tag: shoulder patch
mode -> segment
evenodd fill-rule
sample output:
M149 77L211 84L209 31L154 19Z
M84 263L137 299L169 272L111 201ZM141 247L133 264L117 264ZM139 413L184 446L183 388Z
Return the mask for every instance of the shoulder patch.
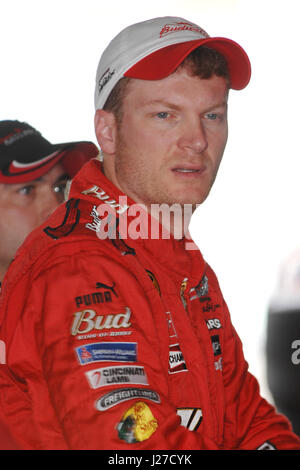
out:
M74 229L78 223L80 218L80 211L78 207L80 199L71 199L66 202L65 206L66 210L65 215L63 221L59 226L55 227L51 227L49 226L44 229L44 232L49 236L54 239L58 239L66 236L70 234Z

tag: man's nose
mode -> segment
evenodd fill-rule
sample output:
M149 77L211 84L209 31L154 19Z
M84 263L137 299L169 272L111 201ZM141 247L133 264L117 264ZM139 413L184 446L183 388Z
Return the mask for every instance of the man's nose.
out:
M189 151L191 153L199 154L203 152L207 149L208 145L208 141L205 128L200 118L199 117L191 119L185 124L182 134L179 140L178 145L182 148Z

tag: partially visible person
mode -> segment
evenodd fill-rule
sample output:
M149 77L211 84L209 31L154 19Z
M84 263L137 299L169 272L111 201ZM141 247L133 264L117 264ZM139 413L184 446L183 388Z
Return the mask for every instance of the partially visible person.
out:
M47 217L64 201L64 192L67 181L73 178L85 162L98 155L98 148L91 142L86 141L65 143L53 145L41 135L38 131L28 124L14 120L0 121L0 291L3 277L17 250L30 232L44 222ZM18 448L6 426L1 420L0 413L0 450L12 450ZM2 389L0 393L6 393Z
M91 142L86 141L57 144L53 145L47 140L35 129L27 123L11 120L0 121L0 254L0 284L15 253L30 232L43 223L46 218L64 201L64 192L67 180L72 179L83 164L98 154L98 148Z
M281 268L277 285L269 306L267 322L267 337L266 346L267 368L267 379L269 388L276 406L280 412L285 414L290 419L295 433L300 436L300 250L298 249L291 254L284 262Z

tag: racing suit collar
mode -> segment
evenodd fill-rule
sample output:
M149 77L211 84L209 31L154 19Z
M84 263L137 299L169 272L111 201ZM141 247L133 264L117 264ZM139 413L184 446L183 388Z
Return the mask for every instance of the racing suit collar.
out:
M153 257L162 265L166 262L170 267L170 261L176 258L176 269L180 269L182 275L188 272L199 272L199 267L204 265L204 261L198 249L191 239L182 238L176 239L150 214L117 188L104 174L99 160L93 159L85 165L75 177L71 185L69 197L85 199L94 204L101 218L105 214L106 219L110 213L115 223L109 227L112 239L118 237L124 242L123 247L128 247L132 250L124 250L123 254L146 252Z

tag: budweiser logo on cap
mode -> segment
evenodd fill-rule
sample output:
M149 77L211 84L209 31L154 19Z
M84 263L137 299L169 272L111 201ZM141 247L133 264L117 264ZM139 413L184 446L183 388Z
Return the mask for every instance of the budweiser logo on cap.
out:
M165 24L160 32L160 37L163 37L170 33L181 31L191 31L198 32L203 36L207 38L210 36L201 28L196 26L190 23L184 22L176 22L169 24Z

